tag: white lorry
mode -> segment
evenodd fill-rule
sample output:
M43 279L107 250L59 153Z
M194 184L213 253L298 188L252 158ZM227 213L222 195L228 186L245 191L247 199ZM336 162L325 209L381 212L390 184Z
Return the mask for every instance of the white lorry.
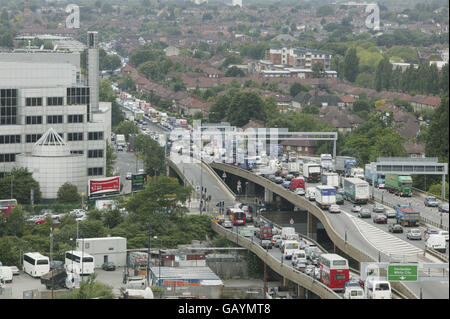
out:
M303 166L303 176L305 180L305 181L309 182L314 183L320 182L321 172L321 165L316 163L304 163Z
M121 134L117 134L116 137L116 144L119 148L119 146L123 147L127 146L126 145L125 135Z
M281 230L281 237L283 240L287 239L293 235L295 235L295 228L293 227L283 227Z
M364 169L357 167L355 168L351 168L350 172L350 176L356 178L364 179L365 177L364 173Z
M336 190L334 187L326 186L322 186L324 185L320 186L315 187L315 200L318 206L322 209L328 209L331 205L336 203Z
M325 186L338 188L339 186L339 175L336 173L326 172L322 174L322 185L326 185Z

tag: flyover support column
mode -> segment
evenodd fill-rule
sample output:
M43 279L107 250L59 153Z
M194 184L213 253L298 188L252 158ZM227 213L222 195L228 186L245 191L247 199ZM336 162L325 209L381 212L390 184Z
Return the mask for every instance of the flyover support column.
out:
M273 201L273 192L267 189L265 189L264 196L264 201L267 203L272 203Z
M314 216L309 212L307 212L307 237L317 240L317 221L314 220Z
M303 287L299 285L297 285L297 298L300 299L306 299L306 289Z
M444 200L445 200L445 174L443 174L442 177L442 188L441 199Z
M249 197L256 196L255 191L255 184L251 182L248 182L247 186L246 184L247 190L247 196Z

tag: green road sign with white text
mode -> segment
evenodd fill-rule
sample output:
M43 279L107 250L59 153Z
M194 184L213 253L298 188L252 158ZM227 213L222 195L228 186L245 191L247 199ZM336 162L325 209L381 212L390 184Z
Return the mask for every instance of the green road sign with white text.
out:
M389 265L388 268L388 280L391 281L417 281L418 279L418 265Z

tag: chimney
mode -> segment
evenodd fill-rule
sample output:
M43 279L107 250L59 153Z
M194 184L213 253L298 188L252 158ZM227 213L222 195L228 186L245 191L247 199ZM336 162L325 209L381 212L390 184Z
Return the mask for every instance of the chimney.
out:
M87 61L87 68L88 84L90 88L90 105L88 105L88 119L92 120L91 112L97 112L99 108L99 60L98 37L98 32L94 31L88 31L88 38Z

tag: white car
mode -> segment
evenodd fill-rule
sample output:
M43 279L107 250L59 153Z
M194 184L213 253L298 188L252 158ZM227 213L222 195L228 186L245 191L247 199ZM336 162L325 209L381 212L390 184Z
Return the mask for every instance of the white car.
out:
M340 209L339 205L335 204L331 204L329 209L330 213L340 213Z
M225 220L223 223L223 227L227 228L231 228L233 227L233 223L229 220Z
M447 231L438 231L438 234L444 237L446 241L449 241L449 232Z
M298 195L303 196L305 195L305 190L302 188L298 188L293 192Z
M359 213L361 210L361 206L357 205L353 205L351 209L352 213L353 212Z
M132 179L132 173L131 172L127 172L126 177L127 181L128 180Z

